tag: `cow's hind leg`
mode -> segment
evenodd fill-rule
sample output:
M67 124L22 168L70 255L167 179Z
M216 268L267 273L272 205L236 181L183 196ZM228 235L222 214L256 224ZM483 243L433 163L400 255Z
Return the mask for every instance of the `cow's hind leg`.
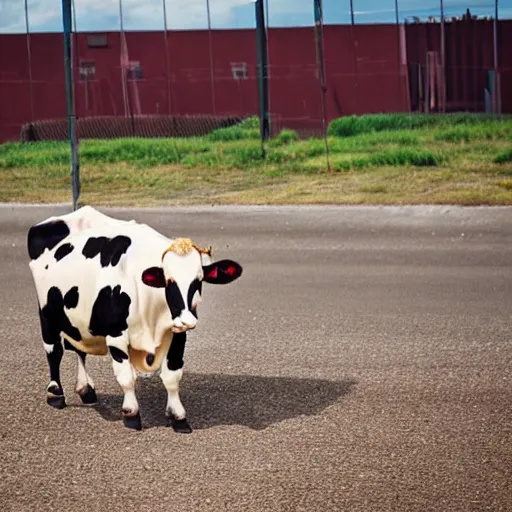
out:
M192 430L186 418L186 413L179 397L179 387L183 372L183 357L186 339L186 332L174 334L167 356L166 360L163 360L160 377L168 393L166 409L166 414L169 418L171 424L176 432L181 433L191 433Z
M50 378L50 382L47 387L47 404L60 410L66 406L65 398L60 379L60 365L64 351L59 327L51 324L51 320L46 317L40 309L39 313L43 343L46 354L49 367Z
M66 405L64 393L60 380L60 365L64 351L61 342L59 342L52 345L47 345L45 342L45 347L50 373L50 382L47 388L47 403L51 406L60 409L64 408Z
M97 401L94 383L91 376L87 372L85 364L87 354L78 350L66 340L64 342L64 349L77 353L77 377L75 391L80 397L82 401L85 405L94 405Z
M124 396L122 408L123 416L123 420L125 427L137 430L142 430L141 421L138 402L136 398L135 391L136 374L130 362L128 352L128 338L125 334L115 338L110 336L106 336L107 345L112 358L113 370L119 384L123 390Z
M97 397L94 386L94 382L88 373L85 366L86 354L82 352L77 352L77 378L75 391L80 397L82 401L85 405L94 405L97 401Z

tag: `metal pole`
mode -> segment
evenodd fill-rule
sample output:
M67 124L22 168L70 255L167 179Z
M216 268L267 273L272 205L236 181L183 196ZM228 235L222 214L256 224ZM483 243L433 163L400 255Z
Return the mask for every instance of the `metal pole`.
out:
M129 107L128 103L127 94L126 71L125 63L126 57L126 52L124 34L123 16L122 5L122 0L119 0L120 29L120 50L121 76L123 96L123 100L125 112L125 117L128 117L129 111Z
M325 72L324 48L323 33L323 17L322 0L314 0L315 33L318 74L321 94L322 122L322 129L325 146L327 166L328 170L331 171L329 155L329 149L327 137L326 103L325 98L327 90Z
M76 17L76 11L75 0L72 0L72 14L73 26L72 49L72 54L74 58L72 62L72 74L73 78L72 83L73 88L73 92L76 102L76 89L77 91L76 82L76 70L80 68L78 45L78 39ZM87 83L85 84L86 90L86 99L87 97ZM77 119L79 118L79 114L77 111ZM85 104L88 105L87 99Z
M404 96L403 86L402 81L402 76L401 69L402 71L401 58L402 55L401 50L400 23L399 18L399 7L398 0L395 0L395 20L397 36L397 71L398 85L400 97L401 105L402 107L402 103Z
M29 24L28 11L28 0L25 0L25 13L26 29L27 37L26 35L27 49L28 66L29 80L29 92L30 102L31 122L35 121L34 120L33 91L32 67L31 58L30 32Z
M168 34L166 8L166 0L162 0L164 21L164 31L165 57L166 71L167 91L168 111L168 115L171 115L171 96L170 73L169 57L168 38Z
M443 0L440 0L441 22L441 55L442 77L442 89L441 108L442 112L445 112L446 108L446 50L445 27L444 2Z
M73 199L73 210L76 210L80 191L79 169L78 146L76 130L76 125L74 99L72 82L71 37L72 18L71 5L71 0L62 0L63 23L64 37L64 54L66 93L69 136L71 151L71 171Z
M498 0L495 0L495 13L493 27L493 43L494 65L493 63L494 71L494 82L495 106L496 113L501 114L501 84L498 73L499 64L498 47L498 19L499 13Z
M214 115L216 114L215 99L215 86L214 82L215 78L214 69L213 50L212 41L211 13L210 8L210 1L206 0L207 15L208 25L209 41L210 71L211 91L212 101L212 110Z
M350 0L350 9L351 23L350 32L352 55L354 76L353 87L353 96L352 94L353 101L352 105L354 110L357 111L357 107L358 87L358 60L356 55L355 46L355 33L354 35L355 27L355 22L353 4L353 0Z
M262 143L262 150L264 154L263 142L269 138L270 133L270 129L268 107L268 85L267 62L267 42L265 32L265 20L263 0L256 0L255 5L257 48L258 89L259 97L260 134Z
M269 15L270 11L269 10L269 0L265 0L265 22L266 20L265 28L265 32L267 44L267 74L268 82L267 80L268 96L268 109L270 112L271 104L270 84L271 78L270 61L269 38L269 20L270 22Z

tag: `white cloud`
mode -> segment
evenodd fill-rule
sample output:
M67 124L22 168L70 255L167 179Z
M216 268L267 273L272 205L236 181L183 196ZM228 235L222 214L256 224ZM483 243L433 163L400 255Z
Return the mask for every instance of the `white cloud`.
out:
M0 32L10 32L17 33L26 31L25 7L24 0L0 0ZM57 19L61 20L61 4L59 0L28 0L29 21L30 29L39 27Z
M119 0L74 0L77 13L77 28L81 31L119 30ZM124 25L127 30L161 30L164 26L162 0L122 0ZM251 0L210 0L212 24L213 28L224 28L238 26L254 26L254 8ZM293 26L313 23L313 0L264 0L269 8L269 26ZM206 0L166 0L167 14L167 25L171 29L207 28ZM62 0L29 0L29 19L31 31L62 31ZM362 22L370 22L382 19L392 21L394 17L394 0L353 0L356 17ZM0 0L0 33L12 32L25 33L24 0ZM468 6L476 12L492 14L493 0L445 0L445 9L448 15L456 13L461 14ZM325 22L349 22L349 0L324 0ZM424 16L439 8L439 0L399 0L399 12L404 15L414 13ZM500 0L500 17L511 17L512 0ZM489 6L488 12L485 7L488 2Z
M78 30L115 30L119 28L119 0L75 0L77 26ZM122 0L123 19L126 29L163 29L163 7L162 0ZM167 20L169 28L204 28L207 24L206 0L166 0ZM61 0L29 0L29 19L31 30L37 31L44 30L59 31L62 27ZM25 32L25 25L24 4L23 0L0 0L0 32ZM236 9L252 4L252 0L210 0L212 23L217 25L226 26L235 19Z

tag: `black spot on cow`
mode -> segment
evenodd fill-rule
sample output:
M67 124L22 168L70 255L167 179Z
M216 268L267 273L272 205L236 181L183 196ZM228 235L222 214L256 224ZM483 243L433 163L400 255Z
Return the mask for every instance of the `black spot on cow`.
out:
M86 258L91 259L97 256L101 251L103 247L108 241L109 239L105 237L90 237L87 241L83 248L82 253Z
M75 286L68 291L64 297L64 304L67 309L77 308L79 297L78 288L79 287Z
M187 336L186 332L181 333L177 333L173 334L172 341L167 354L167 363L168 369L173 371L181 369L183 367L184 363L183 359L186 340Z
M60 344L61 338L60 332L64 332L73 339L77 341L81 341L81 335L78 329L72 325L69 319L64 312L65 300L60 289L53 287L48 290L46 305L40 311L40 316L42 335L43 339L46 344L53 345ZM66 296L71 293L68 298L69 303L73 303L75 296L72 288Z
M119 262L122 255L126 253L131 244L131 239L128 237L120 235L115 237L108 242L104 247L101 253L101 264L104 268L109 265L116 266Z
M54 256L56 261L59 261L69 254L74 250L74 246L73 245L69 243L65 243L56 250Z
M197 313L197 309L192 308L192 301L194 296L196 292L199 292L199 294L202 294L202 283L199 279L195 279L190 285L189 287L187 301L188 307L189 309L192 313L197 319L198 314Z
M185 308L185 304L178 286L176 282L168 282L168 283L165 289L166 300L171 312L173 319L179 317Z
M131 299L125 292L121 292L121 286L118 285L113 288L109 286L104 287L99 293L93 305L89 329L90 333L95 336L108 336L117 337L121 335L123 331L127 329L127 321Z
M127 360L128 359L128 355L123 351L116 347L110 345L109 350L111 357L117 362L122 364L123 360Z
M122 255L126 253L131 244L131 238L122 235L120 235L111 239L104 237L93 237L89 238L83 248L82 253L86 258L90 259L95 258L99 253L101 266L106 267L109 265L116 266L119 262Z
M49 222L39 225L32 226L29 230L27 237L27 244L29 256L32 260L36 259L47 249L51 250L60 242L70 234L69 226L63 221L59 220Z

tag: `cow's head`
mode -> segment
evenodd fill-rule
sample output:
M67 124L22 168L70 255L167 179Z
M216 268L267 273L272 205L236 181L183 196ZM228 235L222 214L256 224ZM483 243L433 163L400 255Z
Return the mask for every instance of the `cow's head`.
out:
M147 268L142 274L142 280L146 285L157 288L165 288L165 296L174 321L173 332L183 332L196 326L197 320L197 308L201 301L202 285L203 281L212 284L228 284L242 275L242 267L237 263L231 260L211 261L211 248L207 250L199 247L186 238L177 238L162 255L162 266Z

